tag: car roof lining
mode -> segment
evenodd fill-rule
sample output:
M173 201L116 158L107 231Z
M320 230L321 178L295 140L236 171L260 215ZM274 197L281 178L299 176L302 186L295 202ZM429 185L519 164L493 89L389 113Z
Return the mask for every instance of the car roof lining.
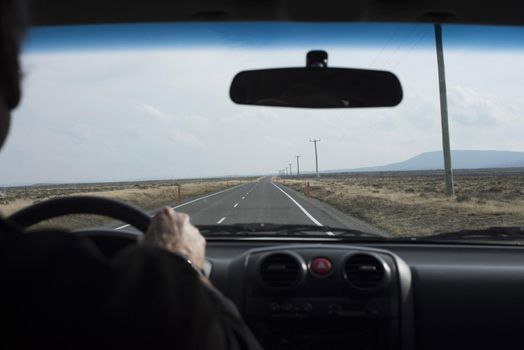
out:
M111 24L125 23L228 21L276 21L321 22L403 22L481 24L524 25L524 2L520 0L477 1L465 0L325 0L321 1L305 0L73 0L31 0L32 24L37 25Z

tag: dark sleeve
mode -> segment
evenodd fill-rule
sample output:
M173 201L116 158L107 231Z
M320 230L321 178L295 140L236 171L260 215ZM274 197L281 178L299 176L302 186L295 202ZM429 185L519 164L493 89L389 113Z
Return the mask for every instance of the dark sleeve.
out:
M223 326L222 331L226 343L228 344L227 349L262 349L257 340L252 333L243 320L235 305L219 291L210 285L209 290L211 299L217 307L219 312L219 318L220 322Z
M86 349L100 346L100 342L107 328L104 315L106 311L103 301L107 292L105 288L110 280L111 271L108 264L90 240L58 231L45 231L23 234L13 231L0 238L0 316L2 348L9 349L40 349L44 348L61 349Z
M159 248L146 246L135 246L120 253L112 262L115 273L111 303L111 313L114 318L114 323L120 325L115 339L132 334L132 345L140 344L149 348L206 349L257 350L262 348L245 324L233 303L213 287L202 281L200 275L185 261L181 257Z

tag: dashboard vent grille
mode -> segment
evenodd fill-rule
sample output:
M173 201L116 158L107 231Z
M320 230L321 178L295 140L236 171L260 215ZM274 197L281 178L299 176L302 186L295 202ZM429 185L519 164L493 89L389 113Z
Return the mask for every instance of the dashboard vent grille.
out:
M355 254L348 258L345 265L345 276L348 282L354 287L361 290L374 290L382 286L385 276L385 272L383 262L373 255L367 254Z
M303 274L301 263L298 258L290 254L284 253L277 253L265 257L261 263L259 272L262 282L268 287L274 289L285 289L293 286L300 281Z

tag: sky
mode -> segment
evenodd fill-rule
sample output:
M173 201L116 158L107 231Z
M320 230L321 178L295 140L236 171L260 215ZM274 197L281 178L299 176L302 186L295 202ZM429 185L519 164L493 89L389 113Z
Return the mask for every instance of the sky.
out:
M201 24L181 25L160 25L92 26L39 28L29 33L23 54L24 94L22 105L14 112L10 136L0 154L0 185L138 180L268 174L275 173L292 162L295 171L295 155L301 155L301 171L313 171L315 166L312 138L321 139L318 145L320 170L357 168L398 162L424 152L442 149L438 84L433 28L428 25L391 24L385 25L237 24ZM524 151L524 100L521 93L524 73L524 30L510 27L454 27L443 27L451 141L452 149ZM329 66L388 70L397 75L403 85L404 99L399 106L392 108L315 110L234 105L229 98L229 84L236 73L250 69L304 66L306 52L312 49L322 49L329 52Z

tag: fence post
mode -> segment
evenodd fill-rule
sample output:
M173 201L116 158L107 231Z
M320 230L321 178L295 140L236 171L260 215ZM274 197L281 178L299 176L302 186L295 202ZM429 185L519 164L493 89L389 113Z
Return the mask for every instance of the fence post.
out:
M310 198L311 198L311 188L310 183L311 182L307 181L306 194L307 197Z
M177 202L180 202L181 200L181 187L179 184L175 186L177 186Z

